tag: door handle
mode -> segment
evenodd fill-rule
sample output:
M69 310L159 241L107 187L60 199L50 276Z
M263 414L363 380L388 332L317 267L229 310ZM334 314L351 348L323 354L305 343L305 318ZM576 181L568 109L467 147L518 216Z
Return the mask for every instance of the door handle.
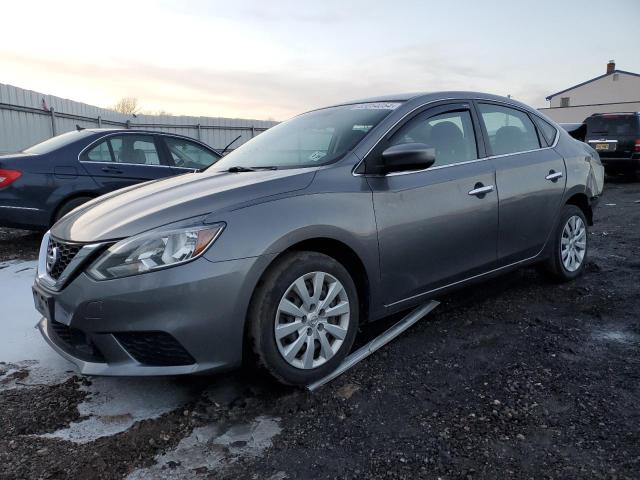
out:
M122 173L122 170L118 169L120 168L112 167L102 167L102 171L108 173L118 173L118 174Z
M553 170L551 170L547 176L546 175L545 179L548 180L555 182L560 178L563 176L563 172L556 172Z
M470 190L468 193L469 195L481 197L485 195L485 194L493 191L494 189L494 185L484 186L482 185L484 184L478 183L474 186L474 189Z

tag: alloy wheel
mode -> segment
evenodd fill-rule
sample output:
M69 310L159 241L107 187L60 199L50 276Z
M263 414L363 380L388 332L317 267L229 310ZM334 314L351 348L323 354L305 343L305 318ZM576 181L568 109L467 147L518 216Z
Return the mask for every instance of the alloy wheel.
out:
M288 287L279 303L276 314L274 331L277 347L284 360L291 366L301 369L312 369L321 366L333 357L341 347L348 333L350 314L350 303L346 290L340 281L329 273L316 271L301 276Z
M586 228L582 219L579 216L575 215L569 218L565 224L562 232L561 243L561 256L562 262L566 270L570 272L574 272L579 269L583 262L586 252Z

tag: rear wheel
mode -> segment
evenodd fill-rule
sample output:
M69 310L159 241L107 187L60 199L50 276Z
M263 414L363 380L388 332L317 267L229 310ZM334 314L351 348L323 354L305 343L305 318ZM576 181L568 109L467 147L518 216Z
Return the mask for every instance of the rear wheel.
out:
M254 352L261 366L282 383L294 385L306 385L325 376L339 365L352 347L357 331L359 318L357 290L349 273L341 264L331 257L315 252L292 252L281 259L269 270L255 291L249 312L249 333Z
M87 202L93 197L83 196L81 197L77 197L69 200L62 204L58 209L54 218L53 224L55 223L67 214L79 206Z
M574 279L583 272L587 257L588 239L587 220L582 210L574 205L565 205L552 239L553 243L551 256L545 264L546 270L556 279L560 281L566 281Z

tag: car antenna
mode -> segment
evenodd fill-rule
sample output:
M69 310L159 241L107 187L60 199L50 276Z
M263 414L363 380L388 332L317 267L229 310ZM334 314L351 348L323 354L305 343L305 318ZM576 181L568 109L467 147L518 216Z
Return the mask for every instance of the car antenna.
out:
M243 136L241 135L238 136L228 144L227 144L221 152L220 154L223 155L225 155L224 154L232 144L233 144L239 139Z
M82 127L78 124L76 124L76 129L77 131L81 131L85 129L85 127Z

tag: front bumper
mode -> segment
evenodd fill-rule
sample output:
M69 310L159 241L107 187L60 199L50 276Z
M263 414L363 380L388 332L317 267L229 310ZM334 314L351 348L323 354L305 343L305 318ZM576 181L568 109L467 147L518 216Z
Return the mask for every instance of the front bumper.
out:
M212 262L203 257L183 265L131 277L102 281L94 280L82 272L60 291L50 290L37 279L34 285L34 298L47 313L37 325L46 342L61 355L75 364L80 373L92 375L173 375L221 371L239 366L242 360L245 317L251 295L261 273L271 260L270 255L222 262Z

